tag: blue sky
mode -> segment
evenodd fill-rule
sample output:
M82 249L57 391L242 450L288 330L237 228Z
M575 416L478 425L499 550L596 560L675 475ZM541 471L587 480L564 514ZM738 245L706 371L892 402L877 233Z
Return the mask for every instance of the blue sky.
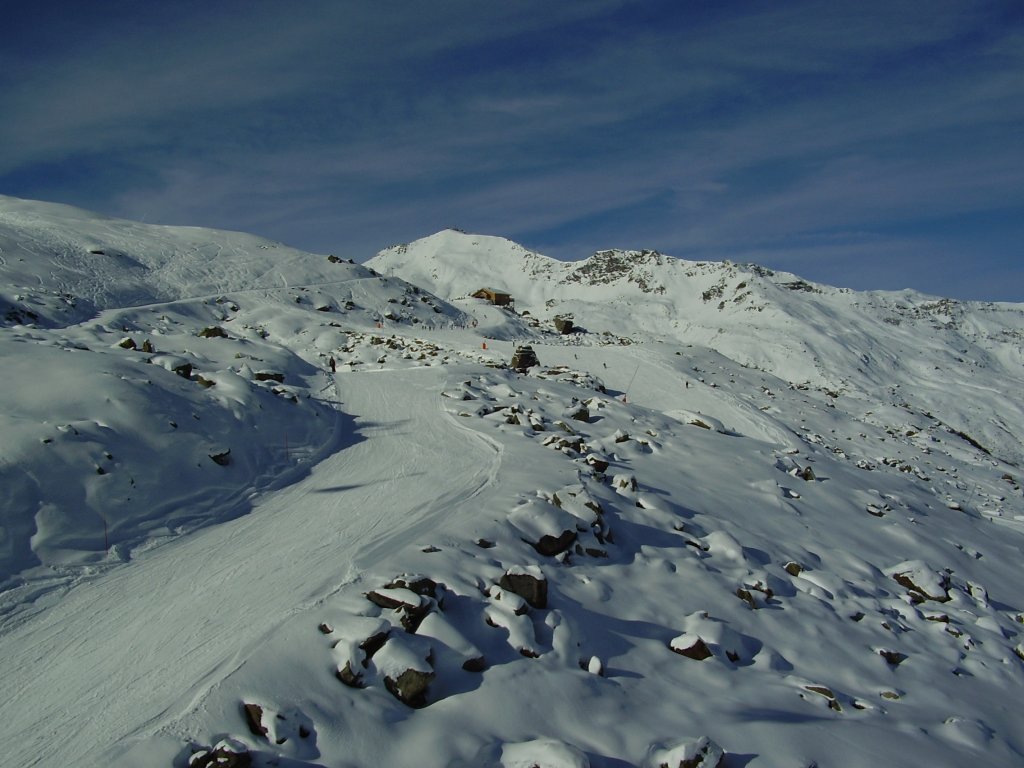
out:
M653 248L681 258L751 261L853 289L910 287L960 298L1024 301L1024 3L1014 0L848 2L616 1L269 2L259 1L41 3L5 10L0 51L0 193L59 202L148 222L218 227L259 233L305 249L364 260L381 248L450 227L508 237L548 255L574 260L606 247Z

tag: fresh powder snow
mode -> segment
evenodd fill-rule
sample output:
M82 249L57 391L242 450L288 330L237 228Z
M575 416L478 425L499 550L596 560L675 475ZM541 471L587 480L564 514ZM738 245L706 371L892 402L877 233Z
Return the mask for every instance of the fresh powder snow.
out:
M513 768L943 766L1024 764L1020 694L1024 676L1023 490L1024 305L957 301L913 292L853 292L752 265L679 260L653 251L601 251L579 262L558 262L503 239L449 230L383 251L362 266L236 232L138 224L51 204L0 197L0 341L4 370L0 478L0 741L11 766L445 766ZM511 295L509 307L473 296L485 287ZM512 367L526 345L539 364Z

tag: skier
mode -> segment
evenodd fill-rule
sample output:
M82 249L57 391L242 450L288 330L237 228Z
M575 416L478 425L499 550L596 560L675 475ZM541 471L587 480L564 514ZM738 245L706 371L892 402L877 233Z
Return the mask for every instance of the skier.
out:
M336 364L335 360L332 355L329 360L330 369L332 373L336 373Z

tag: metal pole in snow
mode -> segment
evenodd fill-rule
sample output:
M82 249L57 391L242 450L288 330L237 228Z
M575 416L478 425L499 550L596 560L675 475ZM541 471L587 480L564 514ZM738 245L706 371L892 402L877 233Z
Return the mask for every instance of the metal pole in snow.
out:
M623 402L626 402L627 397L630 389L635 379L639 369L640 365L639 362L633 375L630 380L629 384L628 384L623 397Z

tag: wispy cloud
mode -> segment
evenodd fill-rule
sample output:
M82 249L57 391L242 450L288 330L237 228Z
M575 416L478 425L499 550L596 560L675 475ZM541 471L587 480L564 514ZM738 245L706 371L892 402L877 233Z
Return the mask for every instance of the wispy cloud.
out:
M83 13L63 27L17 17L10 24L19 43L1 52L0 101L15 119L0 121L0 184L5 192L62 200L125 216L259 231L302 247L370 255L376 248L453 225L518 237L561 256L581 256L593 245L655 246L676 255L730 257L748 253L784 265L796 258L819 279L848 274L845 251L820 239L834 232L865 232L857 244L909 265L943 245L970 243L970 223L954 232L934 220L967 222L973 214L1024 206L1024 154L1017 134L1024 121L1024 13L1000 2L788 3L751 8L737 3L617 2L481 4L465 1L440 4L398 3L380 6L311 2L289 11L276 3L184 3L172 11L149 5L122 14ZM1003 259L1020 241L1021 228L997 216L977 258ZM806 243L822 242L813 261Z

